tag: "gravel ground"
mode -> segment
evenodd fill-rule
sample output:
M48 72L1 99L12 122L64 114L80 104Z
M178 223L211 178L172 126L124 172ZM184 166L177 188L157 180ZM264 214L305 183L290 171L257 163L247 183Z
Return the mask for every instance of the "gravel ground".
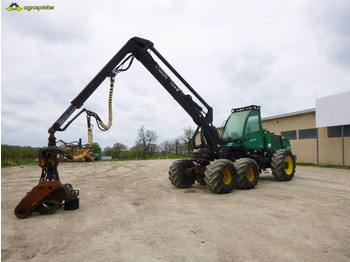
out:
M350 170L308 167L297 166L296 176L289 182L276 182L270 174L262 174L256 188L252 190L235 190L229 194L221 195L215 194L199 184L187 189L178 189L172 186L168 178L168 169L174 160L79 163L63 163L58 166L62 183L71 183L73 187L80 190L80 209L73 211L66 211L62 209L51 215L34 214L26 219L17 219L13 211L19 202L38 182L42 170L37 166L24 166L1 169L1 261L168 261L346 261L350 261Z

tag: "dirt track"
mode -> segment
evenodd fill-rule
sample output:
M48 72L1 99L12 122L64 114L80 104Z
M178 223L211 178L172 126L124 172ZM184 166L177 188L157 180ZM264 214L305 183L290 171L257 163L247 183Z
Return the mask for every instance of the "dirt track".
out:
M196 184L191 188L182 190L173 187L168 179L167 171L173 160L148 161L77 163L60 164L59 169L61 181L70 183L76 188L80 189L80 209L73 211L58 210L54 215L42 215L36 214L27 219L21 220L16 218L13 212L15 207L28 191L37 184L41 170L36 166L27 166L2 169L1 197L2 261L178 261L350 261L350 170L304 167L297 167L296 177L290 182L275 182L271 174L261 175L259 183L255 189L247 191L237 190L230 194L222 195L213 194L203 186Z

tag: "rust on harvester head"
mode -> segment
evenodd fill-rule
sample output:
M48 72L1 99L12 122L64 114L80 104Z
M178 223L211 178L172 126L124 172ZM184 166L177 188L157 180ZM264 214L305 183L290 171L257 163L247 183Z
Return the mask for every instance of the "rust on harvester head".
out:
M32 215L32 213L37 212L41 214L51 214L58 210L63 204L65 210L74 210L79 208L79 190L74 190L70 184L62 184L59 179L57 168L58 163L59 165L58 155L60 152L56 146L55 138L52 132L50 134L48 146L43 148L39 152L39 165L42 169L42 173L38 185L33 188L20 202L15 209L14 212L17 217L21 219L26 218Z
M31 216L33 212L38 212L41 214L51 214L58 210L63 204L65 209L66 210L74 210L78 208L79 202L79 198L77 198L79 191L73 190L71 185L67 184L63 185L60 181L42 181L29 192L22 200L15 209L15 214L18 218L22 219Z

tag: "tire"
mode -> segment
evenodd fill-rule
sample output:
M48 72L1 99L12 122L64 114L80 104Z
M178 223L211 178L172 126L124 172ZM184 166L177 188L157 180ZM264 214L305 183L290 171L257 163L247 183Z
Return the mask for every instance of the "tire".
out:
M234 163L237 173L236 188L241 189L252 189L257 185L259 177L259 169L257 164L255 160L248 158L243 158L236 160Z
M271 167L272 173L275 179L279 181L289 181L293 179L295 171L295 160L293 154L289 150L283 149L275 152L272 158L271 165Z
M207 188L216 193L228 193L233 190L235 186L236 174L236 170L233 163L229 160L225 159L220 159L210 162L205 171L205 180Z
M77 198L74 198L69 201L65 202L64 209L65 210L75 210L79 209L79 198L75 197Z
M193 162L189 160L177 160L170 166L168 174L169 174L169 178L172 184L178 188L187 188L191 187L194 183L195 181L195 177L192 179L186 178L184 175L185 170L189 168L191 168L195 166Z

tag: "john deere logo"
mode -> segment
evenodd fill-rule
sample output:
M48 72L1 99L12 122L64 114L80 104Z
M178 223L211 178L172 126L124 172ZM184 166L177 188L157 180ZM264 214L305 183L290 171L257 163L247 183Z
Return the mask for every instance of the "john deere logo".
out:
M13 3L7 8L6 9L6 10L11 11L21 11L22 9L17 3Z

